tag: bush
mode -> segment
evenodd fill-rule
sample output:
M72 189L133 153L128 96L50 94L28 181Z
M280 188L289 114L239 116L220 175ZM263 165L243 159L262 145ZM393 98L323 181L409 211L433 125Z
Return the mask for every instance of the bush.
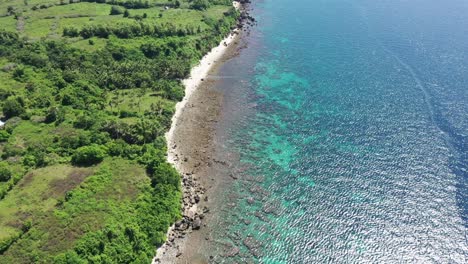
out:
M124 13L124 9L122 7L116 6L112 6L111 8L110 15L120 15Z
M80 33L78 29L73 27L65 27L63 30L63 36L74 37L78 37Z
M51 123L56 121L59 114L59 110L58 107L50 107L48 110L48 114L47 112L44 122L45 120L45 123Z
M204 10L210 7L210 4L208 0L194 0L191 6L192 9L200 10Z
M121 110L119 114L119 117L122 118L134 117L138 117L138 112L126 110L124 109L125 110Z
M27 155L23 157L23 165L27 167L35 167L37 163L36 158L34 155Z
M24 106L19 98L10 98L6 100L3 106L3 112L4 116L8 119L12 117L19 116L25 113L25 110Z
M86 146L78 148L75 153L72 157L72 163L75 165L79 165L88 166L93 165L99 163L105 158L107 154L105 149L101 146L97 145L89 145L91 146Z
M9 137L10 137L10 133L7 133L9 132L3 129L1 130L0 131L0 142L4 142L8 141Z
M3 150L2 155L1 155L3 159L6 159L10 157L19 156L23 154L24 153L24 149L16 145L9 143L8 143L4 146Z
M11 170L9 168L8 164L5 162L0 162L0 182L8 181L11 178L12 174Z
M181 188L180 187L180 177L177 171L169 163L165 162L164 162L157 165L150 170L151 174L152 183L154 186L159 184L168 185L174 186L177 189Z
M146 57L150 58L154 58L158 56L162 53L164 47L161 45L155 44L157 43L146 43L142 45L141 45L140 49Z
M97 121L95 116L94 116L90 113L84 112L86 113L82 113L77 116L75 121L73 122L73 126L76 128L87 129L91 128L96 122Z

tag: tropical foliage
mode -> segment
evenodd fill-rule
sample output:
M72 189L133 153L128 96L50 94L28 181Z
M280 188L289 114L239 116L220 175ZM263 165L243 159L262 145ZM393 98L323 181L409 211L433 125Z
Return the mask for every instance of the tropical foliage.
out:
M175 103L185 95L180 80L188 76L191 67L226 35L235 24L238 14L232 7L230 1L201 1L203 8L196 7L198 1L90 1L86 3L74 1L47 2L36 6L25 1L14 0L4 7L6 16L0 17L4 29L0 31L0 110L6 123L0 131L0 263L149 263L156 247L162 244L168 227L180 217L181 192L179 174L165 161L166 145L164 134L170 126ZM50 31L38 38L42 31L28 31L37 24L52 26ZM10 21L17 26L10 27Z

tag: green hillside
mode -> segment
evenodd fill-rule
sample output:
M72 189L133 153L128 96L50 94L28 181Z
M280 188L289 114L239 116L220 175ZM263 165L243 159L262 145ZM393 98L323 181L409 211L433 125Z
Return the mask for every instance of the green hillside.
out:
M169 128L175 104L185 95L180 80L188 76L191 67L226 35L235 24L239 14L232 6L231 1L217 0L153 0L149 1L119 0L106 1L0 0L0 98L1 120L7 122L0 130L0 263L149 263L157 247L164 242L167 228L181 216L180 200L181 195L179 174L166 162L166 145L164 134Z

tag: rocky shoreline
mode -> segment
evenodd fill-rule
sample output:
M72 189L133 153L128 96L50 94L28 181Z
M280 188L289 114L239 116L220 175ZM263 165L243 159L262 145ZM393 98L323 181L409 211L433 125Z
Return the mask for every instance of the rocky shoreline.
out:
M255 19L250 16L246 5L251 1L241 0L238 5L241 15L236 29L232 31L229 41L224 40L221 44L225 49L219 59L208 63L210 67L209 72L193 88L176 118L173 122L174 129L168 142L168 149L169 161L174 165L181 175L183 195L183 217L168 230L166 242L157 250L153 263L184 263L188 261L182 257L187 249L187 240L191 233L204 227L205 218L210 212L210 201L208 191L217 184L216 179L208 176L208 170L215 164L224 162L211 158L215 150L213 142L215 131L215 126L218 120L222 104L222 94L213 87L216 81L210 78L224 62L238 53L240 48L238 42L241 34L247 32L250 26L254 25ZM208 263L206 259L197 260L190 256L190 263ZM204 240L210 240L206 236ZM186 84L187 89L191 86Z
M189 237L193 235L195 231L201 232L205 224L205 218L209 216L212 200L209 193L214 189L217 182L210 172L213 166L219 165L212 158L215 148L213 142L217 122L222 104L222 95L212 87L216 82L206 77L204 82L193 94L179 117L173 140L169 150L174 153L174 165L181 174L183 195L183 218L173 225L168 232L166 243L158 249L158 254L152 263L186 263L182 260L188 248L187 242ZM236 50L233 45L231 50Z

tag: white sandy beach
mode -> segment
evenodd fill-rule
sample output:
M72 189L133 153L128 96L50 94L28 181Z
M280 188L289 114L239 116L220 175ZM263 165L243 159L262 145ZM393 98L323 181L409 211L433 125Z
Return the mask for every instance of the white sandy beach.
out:
M208 75L213 66L220 60L227 50L230 44L236 40L237 36L236 30L230 33L229 36L222 40L218 46L214 48L200 60L199 64L192 69L189 78L182 81L185 87L185 95L182 101L178 102L175 107L176 109L171 121L172 124L170 129L165 135L168 147L167 160L180 172L181 163L177 160L177 152L174 147L174 137L180 118L179 118L184 108L190 101L192 95ZM166 243L156 250L156 255L153 259L152 263L171 263L176 257L177 252L183 251L185 239L179 239L177 244L178 248L177 251ZM194 214L197 210L196 204L189 208L183 208L184 212L184 215L189 215ZM240 3L233 0L233 4L236 9L240 9ZM174 229L174 225L169 228L167 234L167 238Z
M185 95L183 99L176 104L176 109L175 113L172 118L171 122L172 124L170 130L166 134L167 146L173 146L173 136L175 129L177 126L178 118L180 115L182 110L185 106L193 93L202 82L202 79L206 78L209 72L215 63L222 58L228 47L236 37L236 30L230 33L230 35L223 40L221 42L218 46L214 48L200 60L199 64L192 69L189 78L182 81L185 87ZM172 164L178 169L175 159L175 154L171 147L168 147L168 162ZM233 5L236 9L240 10L240 3L236 1L233 1Z
M191 70L190 77L182 81L185 87L185 95L183 99L176 104L176 109L175 113L172 118L172 124L170 130L166 133L166 137L167 143L169 147L168 152L168 162L172 164L177 168L177 163L175 159L175 154L170 146L173 146L173 138L174 132L177 126L178 118L182 110L190 99L190 98L193 93L202 82L202 79L206 78L208 74L211 69L222 57L231 43L236 39L236 34L232 33L227 37L221 41L220 45L214 48L206 55L201 59L200 63Z

